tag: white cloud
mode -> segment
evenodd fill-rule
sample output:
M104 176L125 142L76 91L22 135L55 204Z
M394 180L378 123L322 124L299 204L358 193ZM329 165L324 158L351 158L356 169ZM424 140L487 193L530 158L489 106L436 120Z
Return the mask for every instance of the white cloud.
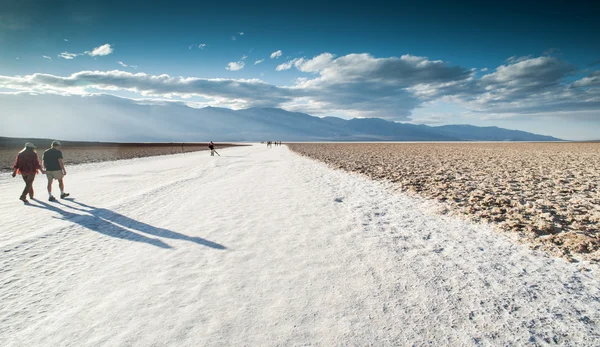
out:
M136 65L130 65L123 63L125 62L119 61L117 63L122 66L125 67L134 68L132 69L136 69L139 67Z
M322 70L331 63L335 56L330 53L323 53L309 60L302 62L298 68L300 71L307 72L318 72Z
M600 86L600 71L596 71L588 76L581 79L573 83L574 88L575 87L583 87Z
M484 72L488 71L488 68L483 68L479 70L482 72Z
M52 60L52 58L48 56L44 55L42 57L49 60Z
M237 71L243 69L245 65L245 62L241 61L237 61L239 62L231 62L227 64L226 70L233 71Z
M16 60L20 60L20 57L16 57Z
M80 55L82 54L63 52L62 53L57 56L59 57L67 60L71 60Z
M187 47L190 49L190 50L194 48L197 48L202 50L207 47L207 44L202 43L200 44L192 44Z
M65 42L68 42L68 39L64 39Z
M245 61L248 57L247 55L243 55L239 61L235 62L231 62L226 66L226 70L233 71L237 71L243 69L245 66Z
M279 65L276 67L276 71L282 71L290 69L293 63L292 61L288 61L288 62L283 63Z
M105 56L110 54L113 53L113 49L110 44L105 44L95 48L91 51L86 51L82 53L70 53L65 51L58 55L59 57L64 59L71 60L79 56L86 55L93 56L91 57L101 56Z
M113 49L110 44L105 44L95 48L90 52L84 52L90 56L105 56L110 54L113 53Z
M530 55L526 56L519 57L513 56L512 56L506 59L505 62L510 63L516 63L527 60L531 59L533 57Z
M257 65L263 62L264 62L265 59L258 59L260 60L256 60L254 64L255 65Z
M239 35L242 36L244 35L244 32L239 32Z
M512 59L512 63L500 66L492 73L487 74L483 76L477 81L476 85L478 88L474 91L478 94L476 102L487 107L505 103L513 103L519 100L524 100L534 98L545 93L553 93L558 91L564 89L561 85L561 80L575 72L576 68L554 57L542 56L542 57L523 59Z
M231 40L236 41L237 39L237 37L235 36L231 36Z
M278 50L274 52L270 55L271 60L272 59L276 59L282 56L282 51L280 50Z
M301 66L304 61L304 59L302 58L297 58L281 64L276 67L276 71L282 71L290 69L291 67L295 65L297 67Z

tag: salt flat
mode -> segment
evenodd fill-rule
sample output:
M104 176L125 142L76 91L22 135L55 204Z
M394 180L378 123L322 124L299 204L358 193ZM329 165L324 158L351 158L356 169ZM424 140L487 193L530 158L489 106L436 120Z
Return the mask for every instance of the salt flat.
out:
M268 148L260 146L223 149L220 157L210 157L204 152L69 166L66 184L74 199L52 203L46 202L45 177L39 175L34 186L38 197L29 207L18 201L23 181L4 173L0 178L0 331L2 346L135 346L332 345L564 345L595 346L600 338L600 282L596 273L578 271L577 265L544 256L517 244L487 226L433 213L432 203L392 191L387 183L371 181L355 174L330 169L326 165L294 154L285 147Z
M397 189L440 201L440 209L465 217L476 222L493 223L501 230L510 233L521 242L567 260L600 264L600 189L598 185L600 153L600 143L531 143L509 142L481 143L472 142L458 143L380 143L297 143L288 145L291 149L303 155L325 162L333 167L363 174L373 179L393 182Z

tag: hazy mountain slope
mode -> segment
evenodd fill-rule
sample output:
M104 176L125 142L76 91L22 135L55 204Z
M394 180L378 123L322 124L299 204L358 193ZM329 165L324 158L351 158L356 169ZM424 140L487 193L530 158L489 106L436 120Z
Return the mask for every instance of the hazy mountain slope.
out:
M549 136L539 135L522 131L505 129L497 127L479 127L468 125L447 125L445 126L435 127L436 131L441 134L455 137L470 141L552 141L556 141L560 139Z
M404 141L457 141L461 140L460 138L438 133L434 128L425 126L403 123L397 123L375 118L366 118L364 119L352 119L347 121L347 129L355 133L365 133L373 140Z
M242 110L208 107L199 109L189 107L184 104L148 101L144 102L104 95L88 96L73 96L39 95L23 93L14 95L0 93L0 136L23 137L51 137L69 140L110 141L261 141L265 140L300 141L458 141L462 140L499 141L507 140L530 141L551 141L555 138L493 127L485 128L470 126L448 126L436 127L392 122L376 118L353 119L348 120L332 117L321 118L274 108L254 108Z

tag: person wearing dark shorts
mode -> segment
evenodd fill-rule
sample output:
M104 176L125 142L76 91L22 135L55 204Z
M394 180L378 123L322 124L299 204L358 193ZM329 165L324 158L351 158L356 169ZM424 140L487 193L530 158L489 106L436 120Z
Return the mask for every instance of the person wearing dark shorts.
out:
M19 199L28 204L27 196L29 194L30 200L34 198L33 182L39 169L43 173L45 173L40 163L34 144L27 142L24 149L20 151L13 166L13 170L12 177L16 177L17 174L21 174L23 179L25 182L25 187Z
M52 185L54 179L58 180L61 193L60 197L64 199L70 195L69 193L65 193L64 188L64 177L67 173L64 166L62 152L60 151L61 145L59 141L53 141L50 149L46 150L43 155L42 159L48 180L48 186L47 186L49 197L49 201L55 201L56 199L52 194Z

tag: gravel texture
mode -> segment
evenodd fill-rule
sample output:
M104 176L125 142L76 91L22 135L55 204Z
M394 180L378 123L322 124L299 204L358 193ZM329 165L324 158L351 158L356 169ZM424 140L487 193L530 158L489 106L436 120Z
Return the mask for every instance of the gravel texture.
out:
M188 152L208 150L207 144L185 144L182 149L182 143L176 144L104 144L96 146L85 143L72 144L63 143L62 150L64 157L65 164L68 165L95 162L110 161L162 155L176 154L184 152ZM0 171L11 171L17 154L24 147L20 145L17 147L13 146L9 148L0 148ZM223 148L235 146L231 144L219 144L216 144L217 151ZM42 147L37 149L38 154L41 160L43 152L48 147Z
M440 204L440 212L464 215L475 222L492 223L501 229L513 233L519 240L529 243L533 249L541 249L570 261L588 261L598 264L600 260L600 194L598 185L600 176L600 143L388 143L330 144L305 143L288 145L294 152L325 162L334 167L367 175L371 178L392 181L402 190L438 200Z

